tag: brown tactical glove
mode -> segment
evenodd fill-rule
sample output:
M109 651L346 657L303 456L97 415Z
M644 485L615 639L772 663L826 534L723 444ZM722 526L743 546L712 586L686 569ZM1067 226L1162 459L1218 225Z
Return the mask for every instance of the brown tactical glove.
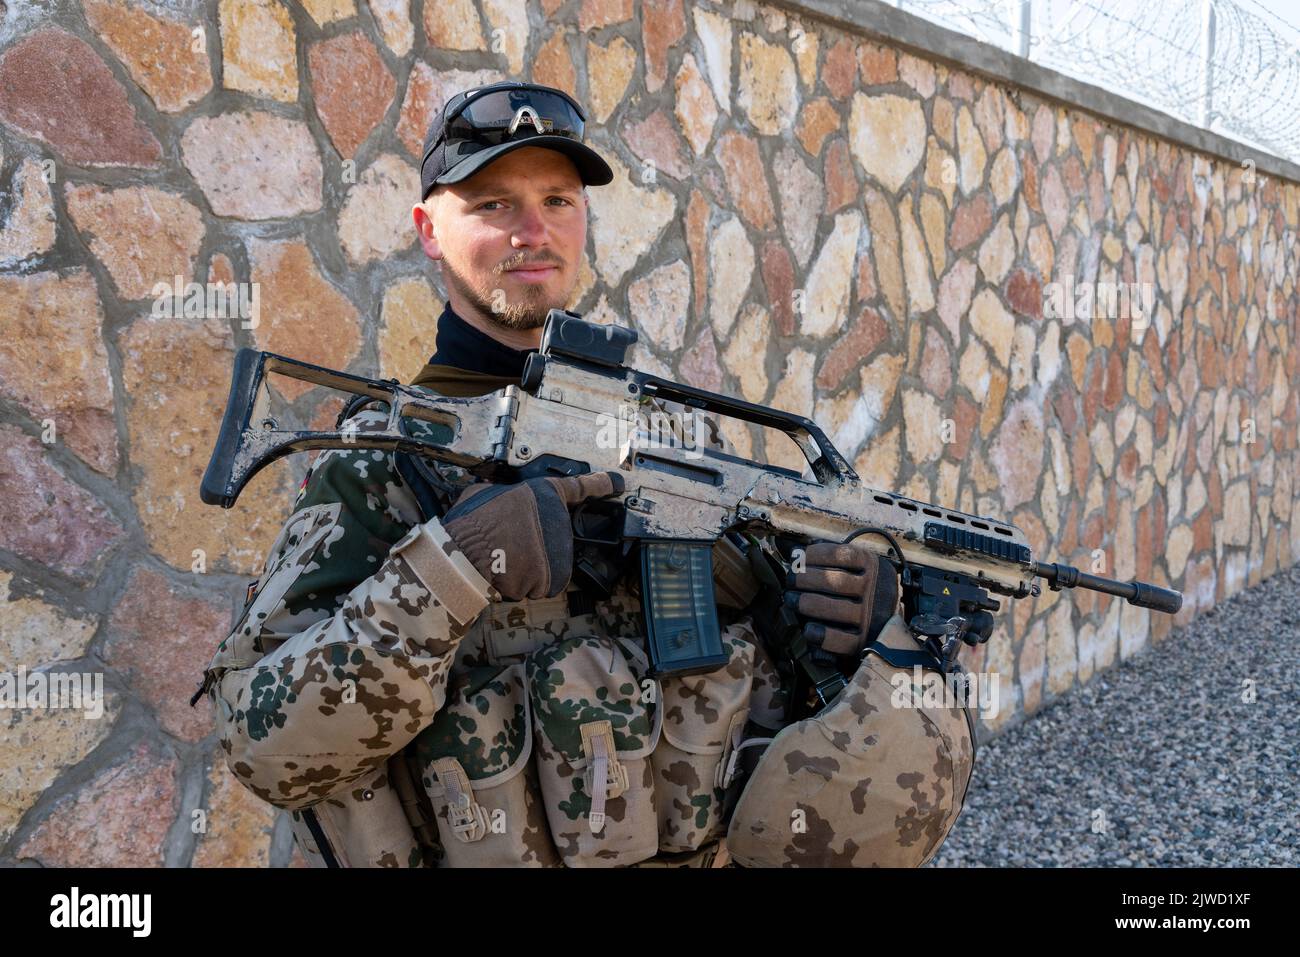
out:
M568 477L539 477L512 486L478 482L463 491L442 519L443 526L476 569L508 601L554 596L566 589L572 573L573 551L572 523L569 508L590 499L621 494L626 486L623 475L615 470Z
M805 571L790 574L785 603L806 620L802 634L810 646L826 654L860 656L864 649L875 641L889 618L896 612L898 601L898 574L889 560L854 544L820 542L809 545L805 552Z

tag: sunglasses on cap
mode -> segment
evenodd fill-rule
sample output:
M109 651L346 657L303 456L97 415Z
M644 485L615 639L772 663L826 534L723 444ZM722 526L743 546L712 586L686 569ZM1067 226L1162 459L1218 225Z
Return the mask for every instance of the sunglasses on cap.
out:
M451 110L445 119L437 142L444 142L451 161L481 149L524 137L543 135L561 136L581 141L584 135L585 117L577 103L564 93L525 88L491 89L472 94ZM457 147L471 144L474 148L461 154Z

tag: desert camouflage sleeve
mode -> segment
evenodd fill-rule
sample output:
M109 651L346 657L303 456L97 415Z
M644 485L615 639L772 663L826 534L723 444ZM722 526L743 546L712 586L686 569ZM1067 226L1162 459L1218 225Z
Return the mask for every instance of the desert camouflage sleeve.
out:
M291 515L270 552L254 598L208 667L216 720L229 768L250 791L278 808L297 809L322 801L382 764L429 724L445 700L447 675L455 649L470 625L496 595L436 520L422 521L414 496L396 469L392 454L376 450L333 450L321 453L309 473ZM382 427L387 415L368 409L350 419L359 432Z

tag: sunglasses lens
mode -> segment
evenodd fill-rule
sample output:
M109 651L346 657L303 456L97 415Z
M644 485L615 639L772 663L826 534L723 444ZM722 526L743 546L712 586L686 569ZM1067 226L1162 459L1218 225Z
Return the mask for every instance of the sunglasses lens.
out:
M581 115L570 101L561 95L531 90L499 90L474 98L447 126L449 146L458 140L469 141L484 145L496 145L511 139L535 135L559 135L582 139L584 123Z

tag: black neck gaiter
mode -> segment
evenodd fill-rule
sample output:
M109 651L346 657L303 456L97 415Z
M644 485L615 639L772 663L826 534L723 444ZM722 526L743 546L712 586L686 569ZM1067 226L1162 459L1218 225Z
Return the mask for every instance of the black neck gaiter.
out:
M522 375L525 358L536 349L518 350L509 347L471 325L459 316L448 302L438 320L434 354L429 361L429 365L446 366L491 375L518 378Z

